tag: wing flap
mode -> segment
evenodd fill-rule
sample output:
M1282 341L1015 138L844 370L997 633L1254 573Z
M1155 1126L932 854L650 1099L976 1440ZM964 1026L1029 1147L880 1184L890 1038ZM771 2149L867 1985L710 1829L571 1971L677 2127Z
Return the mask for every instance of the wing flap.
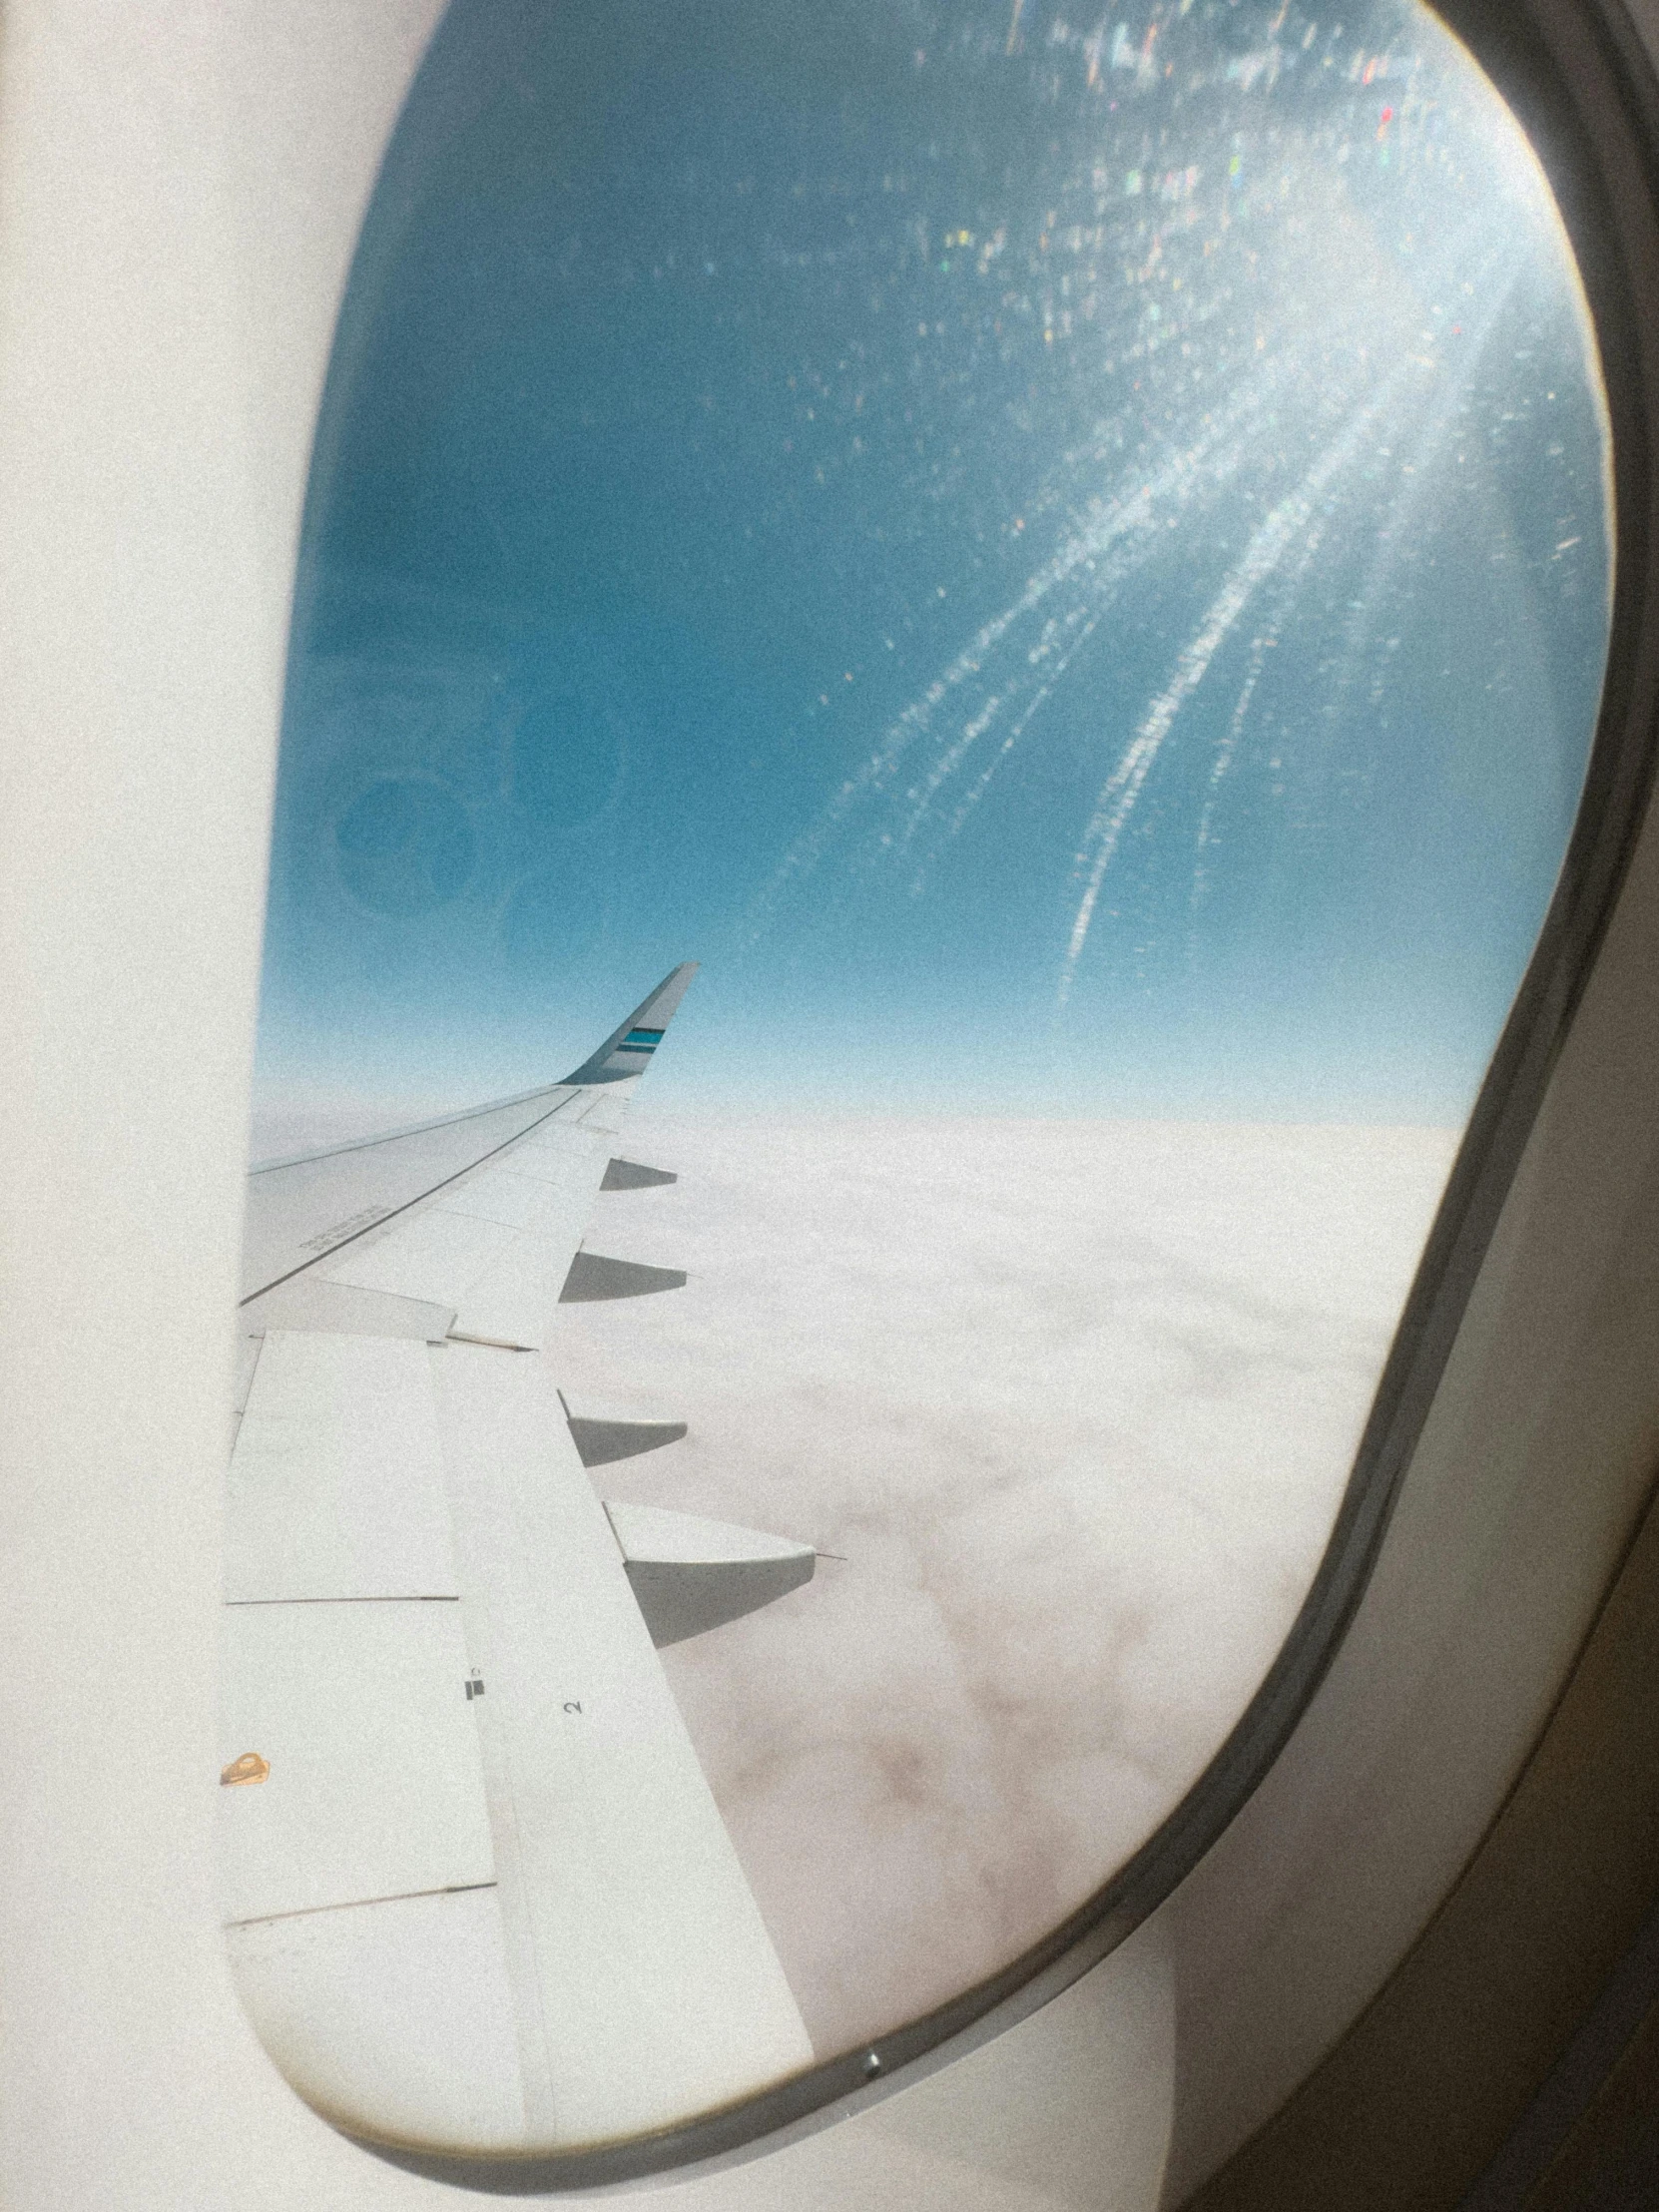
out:
M389 1225L316 1270L322 1280L425 1302L457 1305L465 1291L513 1241L515 1233L509 1226L435 1202Z
M251 1338L276 1330L381 1337L406 1337L439 1342L447 1335L454 1311L447 1306L336 1284L308 1270L249 1302L242 1310L244 1333Z
M476 1732L465 1692L468 1666L460 1609L454 1602L387 1601L253 1604L226 1608L222 1741L226 1766L255 1753L269 1772L253 1786L221 1788L221 1871L225 1917L231 1925L493 1883L495 1871Z
M253 1754L264 1778L222 1791L224 1905L251 2007L295 2085L343 2123L385 2139L439 2142L456 2151L566 2149L661 2128L754 2091L813 2062L811 2043L637 1608L619 1548L541 1363L475 1347L272 1332L265 1341L236 1457L230 1514L241 1601L227 1606L222 1752L228 1766ZM494 1882L491 1950L465 1962L466 1986L398 2029L392 1991L427 1986L432 1964L400 1946L448 1942L450 1922L401 1907ZM479 2097L454 2085L419 2103L452 2038L507 1990L515 2086ZM459 1590L459 1600L378 1595L417 1579Z
M482 1889L406 1899L231 1929L228 1944L239 1993L268 2052L294 2089L345 2131L435 2151L460 2142L483 2154L517 2151L527 2138L515 2018L496 1890Z
M590 1189L589 1162L595 1155L603 1159L602 1141L595 1133L586 1130L574 1112L534 1131L507 1155L513 1173L579 1193ZM583 1094L573 1094L579 1102Z
M742 2096L813 2062L811 2043L625 1578L618 1548L540 1364L460 1344L434 1354L439 1415L473 1655L490 1688L474 1709L484 1745L510 1962L516 1959L518 2005L539 2027L547 2069L541 2088L526 2080L526 2110L549 2114L553 2135L537 2147L569 2147L657 2129Z
M486 1167L460 1182L448 1204L450 1210L522 1231L556 1229L567 1187L574 1181L580 1189L581 1178L548 1178L520 1172L515 1165ZM508 1159L516 1162L520 1155L515 1151Z
M225 1597L234 1603L458 1596L426 1345L418 1340L272 1331L265 1337L229 1469Z
M569 1280L633 1086L692 971L677 969L571 1082L490 1109L251 1177L240 1401L246 1402L230 1475L221 1865L238 1982L268 2048L308 2100L356 2133L460 2153L554 2152L654 2131L734 2101L812 2063L811 2043L635 1603L624 1560L543 1364L500 1348L539 1348ZM608 1296L684 1278L596 1259Z

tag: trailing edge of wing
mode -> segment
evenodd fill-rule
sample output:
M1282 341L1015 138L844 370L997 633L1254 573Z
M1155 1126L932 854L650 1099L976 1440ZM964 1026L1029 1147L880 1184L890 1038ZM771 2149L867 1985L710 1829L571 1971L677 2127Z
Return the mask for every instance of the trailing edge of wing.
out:
M812 1549L740 1529L600 1502L585 1469L683 1434L684 1424L570 1420L543 1362L511 1356L543 1346L560 1299L619 1298L682 1285L684 1273L590 1254L581 1248L634 1088L696 968L686 962L566 1082L465 1115L252 1174L227 1547L220 1862L228 1946L243 2001L277 2067L335 2126L374 2142L465 2156L549 2155L657 2132L756 2093L814 2063L813 2045L654 1649L739 1615L809 1578ZM669 1180L635 1165L612 1188Z
M291 2083L348 2134L460 2157L557 2154L663 2130L768 2087L814 2063L812 2043L653 1647L750 1608L811 1573L812 1551L749 1531L599 1501L542 1365L465 1344L269 1331L231 1470L219 1815L222 1912L237 1985L268 2051Z
M588 1060L564 1079L566 1084L583 1086L613 1082L640 1075L644 1071L671 1018L697 970L698 962L684 962L677 966Z

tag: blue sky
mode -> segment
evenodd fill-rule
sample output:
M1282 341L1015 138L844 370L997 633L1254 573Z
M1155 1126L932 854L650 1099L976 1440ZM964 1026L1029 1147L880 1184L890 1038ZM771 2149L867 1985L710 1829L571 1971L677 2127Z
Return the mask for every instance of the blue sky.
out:
M1451 1122L1465 1112L1541 920L1569 828L1599 694L1609 580L1602 413L1567 249L1520 139L1450 38L1414 6L1350 7L1329 21L1278 0L1181 0L1077 29L1058 6L725 3L691 14L455 0L412 95L363 230L320 421L299 574L277 799L258 1086L265 1105L300 1092L463 1103L558 1076L679 958L705 963L651 1088L665 1106Z

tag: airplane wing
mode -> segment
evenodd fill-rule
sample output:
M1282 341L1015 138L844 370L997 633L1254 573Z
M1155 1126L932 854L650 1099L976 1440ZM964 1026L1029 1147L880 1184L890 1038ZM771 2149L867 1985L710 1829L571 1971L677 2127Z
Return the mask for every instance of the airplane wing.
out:
M654 1646L709 1627L810 1578L812 1548L676 1514L600 1501L586 1470L682 1434L680 1425L569 1416L541 1351L559 1301L637 1295L685 1280L583 1248L598 1194L669 1179L612 1156L625 1108L694 971L683 965L565 1082L458 1117L251 1174L226 1555L221 1870L228 1943L240 1992L266 2047L293 2086L346 2132L406 2147L474 2155L556 2152L653 2131L735 2100L814 2062L806 2029L664 1677Z

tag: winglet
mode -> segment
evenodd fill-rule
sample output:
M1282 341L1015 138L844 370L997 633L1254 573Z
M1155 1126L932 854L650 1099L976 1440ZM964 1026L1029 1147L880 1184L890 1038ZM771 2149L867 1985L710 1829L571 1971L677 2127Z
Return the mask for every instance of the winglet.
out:
M590 1085L612 1082L642 1075L673 1014L697 970L698 962L685 962L677 966L587 1061L562 1080L569 1085Z

